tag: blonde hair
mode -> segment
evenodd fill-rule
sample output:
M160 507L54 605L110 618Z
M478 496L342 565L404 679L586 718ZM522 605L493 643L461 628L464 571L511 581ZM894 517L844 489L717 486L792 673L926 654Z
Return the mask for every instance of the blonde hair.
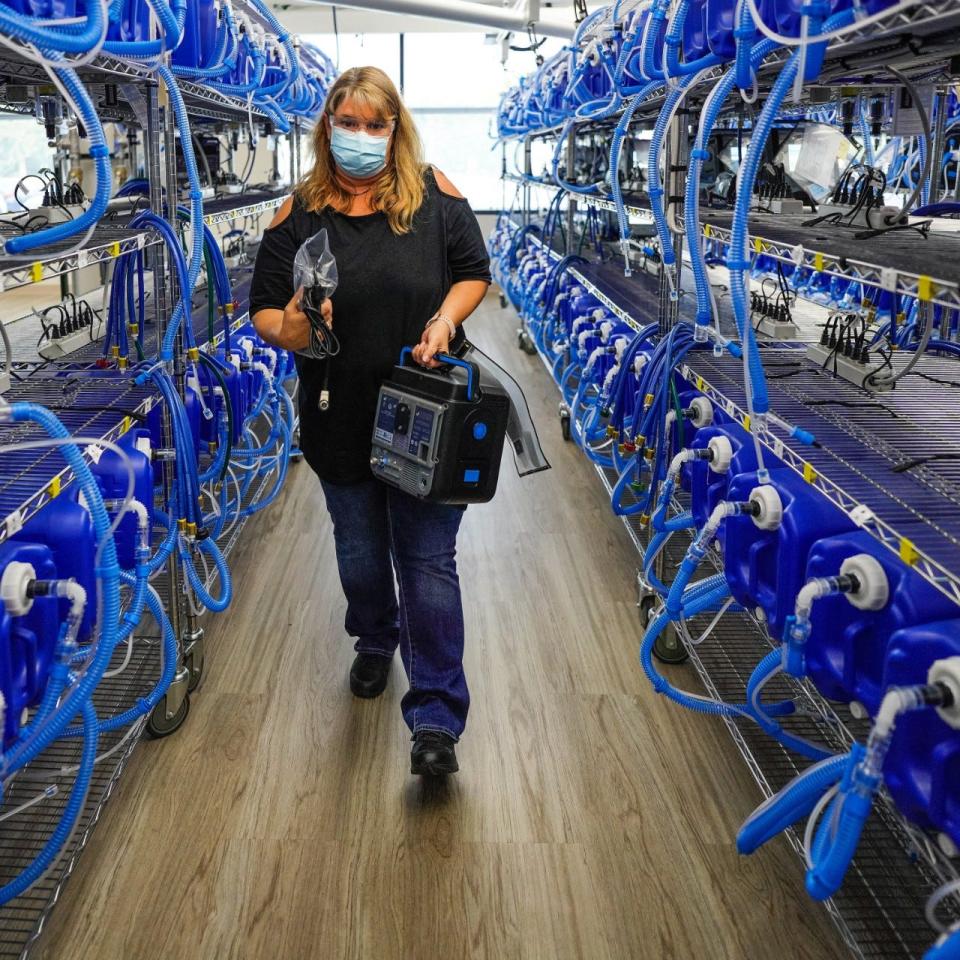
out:
M400 235L410 232L415 215L423 203L425 194L423 149L417 129L394 84L383 70L370 66L348 69L336 81L328 93L323 112L329 118L347 98L371 109L379 119L395 121L386 166L375 183L370 200L373 210L385 213L393 233ZM330 146L330 128L321 117L315 125L313 135L314 165L294 190L309 211L318 211L328 206L343 209L349 206L352 195L337 182L335 165Z

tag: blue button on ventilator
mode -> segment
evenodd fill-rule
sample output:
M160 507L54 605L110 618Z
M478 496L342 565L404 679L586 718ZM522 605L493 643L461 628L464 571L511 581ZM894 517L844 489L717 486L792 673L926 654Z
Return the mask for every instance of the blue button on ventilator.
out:
M481 441L487 436L487 425L482 422L477 422L473 428L473 436L475 440Z
M467 469L464 473L464 482L468 484L475 484L479 482L480 478L480 471L477 469Z

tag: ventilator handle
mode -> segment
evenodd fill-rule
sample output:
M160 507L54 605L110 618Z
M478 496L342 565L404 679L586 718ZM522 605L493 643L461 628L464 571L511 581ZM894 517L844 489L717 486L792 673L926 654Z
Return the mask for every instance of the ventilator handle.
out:
M437 361L467 370L467 391L469 400L475 400L475 387L481 377L477 364L457 358L445 353L439 353L434 357ZM399 364L403 366L412 354L412 347L404 347L401 352Z

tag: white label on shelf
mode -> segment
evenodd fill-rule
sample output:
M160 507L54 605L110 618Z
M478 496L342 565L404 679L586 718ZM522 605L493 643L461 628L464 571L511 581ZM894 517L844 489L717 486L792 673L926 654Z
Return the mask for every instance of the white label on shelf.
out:
M874 519L874 515L870 508L863 504L860 504L849 511L849 518L859 527L863 527L868 523Z
M784 452L784 445L782 440L777 437L772 437L772 448L775 456L782 459Z
M925 133L917 106L913 100L910 91L903 87L898 87L894 95L893 115L890 133L895 136L914 136ZM915 88L919 99L925 108L928 117L933 115L933 102L936 84L928 83Z
M803 264L805 252L803 246L800 244L796 244L791 250L791 257L794 263L799 266Z
M78 269L84 269L88 264L88 251L85 249L80 249L77 254L77 263Z
M896 269L889 267L880 268L880 280L882 289L891 292L895 292L897 288L897 273Z
M5 518L5 524L6 533L7 537L12 537L23 528L23 520L20 510L16 510Z
M145 242L145 235L142 233L138 233L136 241L138 250L143 249Z
M93 463L98 464L103 454L103 447L96 444L89 444L85 449L85 453Z

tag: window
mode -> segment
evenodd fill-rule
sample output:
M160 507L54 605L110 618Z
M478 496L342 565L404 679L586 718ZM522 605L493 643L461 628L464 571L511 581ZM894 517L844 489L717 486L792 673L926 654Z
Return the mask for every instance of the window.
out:
M44 128L34 118L0 116L0 140L4 145L4 149L0 154L0 212L13 212L22 210L24 206L15 199L15 189L20 180L30 174L36 174L40 169L53 167L53 149L48 144ZM25 182L19 192L20 200L30 208L39 206L43 197L43 187L38 180L32 178Z
M427 160L444 173L477 210L499 209L501 200L500 172L501 168L501 152L490 135L492 113L488 110L466 109L414 109L412 113L423 140Z
M501 47L481 32L449 33L432 32L404 34L402 66L399 34L340 34L339 69L369 64L382 67L400 88L402 78L404 99L413 114L422 137L427 160L444 172L477 210L499 210L502 204L501 151L492 138L496 111L502 94L525 74L537 68L530 52L512 52L505 67L501 62ZM307 38L335 57L336 38L330 33ZM548 40L539 52L548 58L562 46L560 40ZM518 45L525 45L525 40L517 38Z
M405 35L405 98L411 108L465 107L495 109L506 89L516 83L521 75L536 69L534 60L530 53L512 53L505 67L500 63L501 51L498 44L489 42L483 33L426 33Z
M492 137L497 106L506 89L518 82L520 76L536 68L531 53L512 53L504 67L499 44L489 43L483 33L408 34L405 39L405 98L413 113L423 138L427 159L441 169L468 199L475 210L500 210L503 200L503 189L500 180L503 153ZM560 41L548 41L540 51L546 56L552 55Z
M305 36L304 40L315 44L334 60L340 71L353 67L364 66L376 66L384 70L399 88L400 84L400 49L398 34L347 34L341 33L338 38L333 34L318 34Z

